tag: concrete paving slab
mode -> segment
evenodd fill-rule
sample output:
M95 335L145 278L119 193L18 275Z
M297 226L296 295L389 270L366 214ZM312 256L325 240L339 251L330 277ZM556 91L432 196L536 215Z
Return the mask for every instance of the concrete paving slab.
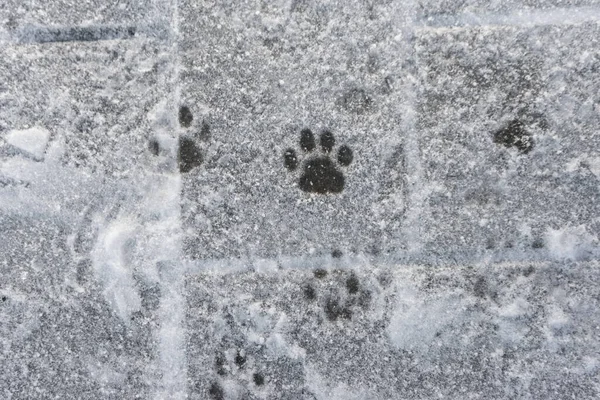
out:
M127 174L154 157L149 142L159 136L169 135L165 104L167 88L171 82L168 47L163 42L141 38L124 41L108 41L84 43L72 42L7 46L0 49L0 93L2 106L0 110L0 145L5 153L11 151L8 145L14 132L31 129L41 129L50 132L50 143L63 143L62 163L86 168L91 172L116 176Z
M527 398L533 399L558 398L594 399L599 395L597 359L598 348L598 262L564 265L537 263L517 265L477 265L444 269L395 266L391 269L374 265L365 270L327 269L228 274L210 273L189 276L186 285L188 385L190 399L215 399L310 399Z
M519 20L518 14L528 14L532 16L539 15L538 12L542 12L546 15L555 13L564 15L571 13L578 14L578 9L594 12L600 4L599 0L484 0L418 0L417 13L424 23L436 23L436 19L443 20L447 17L452 15L465 17L474 22L478 20L490 18L502 18L503 15L510 14L515 20Z
M178 193L165 182L173 180L176 141L169 122L169 85L172 79L167 46L162 42L138 38L126 41L76 42L3 46L0 52L0 99L0 225L1 359L5 370L0 381L0 397L9 399L86 398L150 398L156 391L158 349L156 345L158 311L162 297L156 265L162 257L175 258L167 249L171 243L163 238L156 244L157 229L168 229L169 211L160 208L166 205L175 208L164 191Z
M420 148L426 184L431 190L422 222L426 233L424 239L428 251L497 252L525 251L530 252L559 251L558 242L568 243L567 237L580 237L587 244L571 249L573 257L589 257L600 233L600 187L596 167L600 146L597 130L600 106L600 83L596 71L600 53L598 24L530 28L506 27L484 27L445 29L424 29L418 32L416 44L417 72L420 78L419 110Z
M152 287L145 287L142 307L124 322L104 296L107 289L95 279L94 269L89 258L76 258L68 244L69 226L58 219L45 217L29 218L3 214L0 218L0 295L0 358L3 370L0 386L0 396L5 399L91 398L149 398L149 384L146 379L155 354L151 327L155 322L153 315L158 300Z
M9 32L16 33L43 27L56 27L120 25L136 26L142 24L155 24L160 21L164 23L164 17L168 23L168 15L172 5L170 1L145 0L100 0L96 1L86 0L79 1L61 0L44 1L40 0L23 1L15 0L4 0L0 6L0 26Z
M329 3L321 5L311 2L235 3L182 1L180 5L181 95L181 136L192 139L183 146L197 148L197 163L187 163L184 169L183 210L187 254L195 259L209 258L313 254L329 254L333 252L378 252L403 248L403 239L398 233L406 206L406 170L403 147L405 134L401 129L403 98L399 90L403 82L399 72L407 55L397 17L403 8L388 4L370 7L362 2Z

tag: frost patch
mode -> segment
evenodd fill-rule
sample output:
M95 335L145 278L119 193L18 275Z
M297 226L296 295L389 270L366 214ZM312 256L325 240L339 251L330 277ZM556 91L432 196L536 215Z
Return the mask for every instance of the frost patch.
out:
M598 244L598 238L587 231L585 225L581 225L576 227L568 227L560 229L556 229L549 228L546 232L545 236L550 254L555 258L561 260L567 259L572 260L583 260L589 258L592 254L593 250Z
M563 330L569 326L570 322L570 318L564 311L559 308L555 306L551 306L548 311L547 324L553 331L558 331Z
M338 382L329 382L323 375L319 373L312 367L309 364L305 369L306 379L307 385L313 397L314 398L320 400L359 400L376 399L380 397L365 388L352 387L344 383Z
M8 133L5 138L6 142L19 149L38 159L42 159L50 136L50 132L44 128L38 127L34 127L24 130L14 130Z
M516 320L523 317L527 316L529 313L529 304L525 299L519 298L513 302L506 305L498 309L498 315L504 318L509 319Z
M125 219L113 222L101 231L98 240L92 253L92 259L94 270L99 279L104 284L104 295L113 308L124 321L129 321L131 313L141 308L141 299L136 289L133 274L133 267L128 260L137 227L133 222Z
M425 299L422 293L410 290L398 294L399 298L395 313L391 318L388 328L388 335L393 345L402 349L409 350L429 347L446 327L454 325L461 317L461 310L464 306L458 297L449 292L444 298L430 299Z
M573 159L566 164L566 172L574 172L581 168L589 170L595 177L600 179L600 157L594 157L587 154L584 154L580 156Z

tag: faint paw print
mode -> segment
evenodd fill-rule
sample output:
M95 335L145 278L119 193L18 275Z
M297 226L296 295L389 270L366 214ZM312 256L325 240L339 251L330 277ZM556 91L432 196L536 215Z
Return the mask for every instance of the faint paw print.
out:
M322 154L311 157L304 161L301 169L302 173L299 180L299 186L301 190L310 193L328 194L329 193L339 193L343 191L345 183L344 175L337 167L335 162L330 155L335 145L335 140L334 136L331 132L326 130L320 136L319 140ZM316 147L315 138L311 129L302 129L300 136L300 146L303 151L307 153L312 153ZM349 166L353 160L353 152L348 146L344 145L339 147L337 154L337 163L343 166ZM294 171L298 168L299 162L295 149L289 149L285 151L284 160L285 167L290 171Z

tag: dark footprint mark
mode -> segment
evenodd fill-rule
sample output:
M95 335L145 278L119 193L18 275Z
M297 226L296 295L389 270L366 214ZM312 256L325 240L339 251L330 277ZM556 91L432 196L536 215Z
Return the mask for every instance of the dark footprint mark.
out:
M341 320L352 320L352 319L359 306L362 310L367 310L370 306L372 302L372 296L371 291L363 287L358 277L354 272L344 273L339 270L334 270L332 278L342 287L344 287L349 295L343 295L337 289L332 290L331 282L322 282L320 283L316 280L304 284L300 287L303 296L306 302L316 304L321 308L327 321L334 322ZM324 269L318 269L314 271L315 279L323 279L328 274ZM318 293L319 289L323 289L328 293L320 296Z
M203 121L202 124L200 131L198 135L198 139L202 141L208 141L210 138L211 133L210 130L210 125L205 121Z
M336 168L333 162L329 158L319 157L312 160L310 160L305 164L304 171L299 183L300 187L303 191L322 194L333 193L342 193L345 183L344 175L338 170Z
M473 285L473 291L475 295L476 296L480 298L486 298L487 289L487 283L484 277L478 277L474 284Z
M533 273L535 272L535 268L533 266L529 266L528 268L523 271L523 275L526 277L528 277Z
M182 127L186 128L190 127L193 121L193 116L188 106L181 106L179 110L179 122Z
M239 368L243 368L246 363L246 357L243 355L238 351L234 361Z
M179 169L181 173L186 173L199 166L200 166L203 160L200 150L192 139L185 137L180 137L179 142L179 150L178 157Z
M359 290L359 282L356 276L352 275L347 279L346 283L346 287L348 291L350 294L354 294L358 292Z
M320 141L321 147L324 153L330 153L332 150L335 144L335 139L333 135L330 131L325 131L321 134Z
M297 168L298 164L298 160L296 156L295 151L291 149L287 149L284 155L284 161L285 165L288 170L293 171Z
M213 382L210 387L209 390L209 394L212 399L217 400L224 400L224 394L223 390L219 384L215 382Z
M210 138L210 125L205 121L203 121L199 132L196 132L193 136L193 140L191 136L181 136L179 142L179 155L178 153L179 168L181 173L186 173L201 165L203 161L203 158L201 152L196 143L197 140L206 141ZM180 106L178 118L181 127L186 128L191 127L194 119L193 115L188 106Z
M331 254L332 258L341 258L343 255L342 251L341 251L338 249L334 249Z
M346 306L341 305L338 299L334 298L328 298L326 302L324 310L326 316L329 321L335 321L339 318L348 319L352 319L352 311Z
M307 300L314 300L316 297L316 293L314 287L310 285L306 285L303 290L304 296Z
M221 355L217 355L215 359L215 365L218 376L219 375L223 376L227 374L225 367L226 362L225 358Z
M160 148L158 141L154 139L151 139L149 143L149 149L152 154L156 156L159 154Z
M315 146L315 141L314 136L311 130L309 129L303 129L301 132L300 141L301 149L307 152L314 150Z
M353 160L353 153L351 149L347 146L344 145L339 148L338 153L338 161L341 165L346 166L350 165Z
M319 279L321 279L325 277L328 273L326 270L322 269L316 269L314 272L314 276Z
M253 375L253 379L254 383L258 386L262 386L264 383L264 376L260 373L254 373Z
M521 153L526 154L532 150L534 144L530 133L525 128L524 124L516 119L511 121L504 127L500 129L493 134L494 138L493 139L496 144L500 144L508 148L512 147L516 147Z
M343 173L339 170L329 154L331 153L335 145L335 139L333 134L329 131L324 131L320 137L320 146L324 155L320 155L307 159L304 163L301 176L299 180L299 187L304 191L310 193L328 194L329 193L339 193L343 191L345 183L345 179ZM300 146L305 152L309 153L314 151L316 147L315 139L312 131L308 129L303 129L300 135ZM353 160L353 154L351 149L347 146L342 146L338 149L337 162L344 167L350 165ZM292 149L287 149L284 154L284 165L289 171L293 171L297 169L299 162L296 151Z

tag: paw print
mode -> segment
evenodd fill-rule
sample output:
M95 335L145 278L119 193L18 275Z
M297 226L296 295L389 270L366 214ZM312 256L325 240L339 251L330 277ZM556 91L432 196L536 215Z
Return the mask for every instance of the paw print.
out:
M526 154L532 150L534 143L530 133L526 129L525 124L517 119L510 122L505 126L494 133L494 142L498 144L503 145L508 148L513 147L517 148L522 154Z
M371 301L371 292L363 288L358 278L354 273L346 274L345 272L338 270L333 271L332 277L324 282L322 281L327 277L328 272L322 269L318 269L313 272L316 279L304 285L302 290L305 300L316 303L322 308L324 315L328 321L334 322L338 320L351 320L354 314L359 311L358 306L364 310L369 308ZM345 286L346 295L338 289ZM317 292L325 292L320 297Z
M210 127L206 121L203 120L200 128L193 126L194 117L188 106L181 106L179 110L179 125L187 131L179 137L179 142L178 161L180 173L187 173L200 166L203 162L202 152L198 146L198 141L207 141L210 135ZM160 151L158 143L150 143L150 149L153 154L158 155ZM189 131L195 131L191 136Z
M336 163L332 160L330 155L335 145L335 139L332 133L326 130L319 137L320 147L323 154L309 158L303 162L302 171L299 181L299 186L301 190L310 193L328 194L329 193L340 193L344 188L345 181L344 174L337 168ZM302 129L300 136L300 146L303 151L307 153L312 153L316 147L315 138L311 129ZM349 166L353 160L353 152L348 146L344 145L339 147L337 154L337 163L343 166ZM290 171L294 171L298 168L299 162L296 151L292 149L287 149L284 155L284 163L286 168Z

